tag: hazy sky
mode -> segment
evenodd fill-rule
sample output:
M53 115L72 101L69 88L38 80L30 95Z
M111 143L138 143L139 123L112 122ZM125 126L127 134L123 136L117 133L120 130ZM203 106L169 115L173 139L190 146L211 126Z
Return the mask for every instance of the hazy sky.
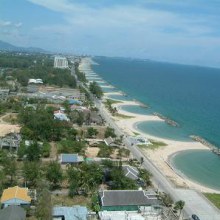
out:
M80 53L109 56L117 56L141 58L174 62L194 64L214 66L220 66L220 0L129 0L0 0L0 39L21 46L31 46L40 47L52 51Z

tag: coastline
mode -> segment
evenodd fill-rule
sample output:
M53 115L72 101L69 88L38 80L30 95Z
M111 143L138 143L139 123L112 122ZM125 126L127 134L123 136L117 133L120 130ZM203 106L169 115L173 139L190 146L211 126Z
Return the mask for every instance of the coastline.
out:
M145 149L141 149L142 153L167 177L170 181L178 187L180 187L197 190L201 192L220 193L220 190L213 189L196 182L192 180L185 176L179 174L178 170L175 169L170 162L173 156L183 151L190 150L205 150L210 151L210 148L199 142L194 141L188 142L166 139L167 138L158 137L148 134L137 129L137 123L145 121L166 121L156 115L143 115L136 113L132 113L121 109L120 107L123 105L134 105L141 106L140 102L134 100L128 101L117 99L122 102L112 105L118 109L118 113L130 116L133 118L125 119L111 116L114 120L117 125L128 135L134 136L135 133L138 133L147 138L163 142L167 144L167 146L161 147L155 150ZM124 93L120 91L115 92L108 92L104 93L103 99L110 98L109 95L124 95Z

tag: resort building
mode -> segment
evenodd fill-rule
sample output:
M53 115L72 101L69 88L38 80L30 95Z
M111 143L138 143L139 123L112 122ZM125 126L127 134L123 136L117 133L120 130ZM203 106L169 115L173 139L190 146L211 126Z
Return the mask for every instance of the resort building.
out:
M29 192L28 188L21 188L17 186L13 187L11 187L7 189L4 190L1 199L1 203L4 208L12 205L23 206L29 206L31 202L31 197L29 196Z
M65 57L61 57L57 56L54 58L54 68L59 68L63 69L68 68L68 62L66 58Z
M147 207L151 209L156 209L160 206L160 202L157 197L156 193L150 191L136 190L104 190L99 192L100 204L102 212L103 211L137 211L139 210Z

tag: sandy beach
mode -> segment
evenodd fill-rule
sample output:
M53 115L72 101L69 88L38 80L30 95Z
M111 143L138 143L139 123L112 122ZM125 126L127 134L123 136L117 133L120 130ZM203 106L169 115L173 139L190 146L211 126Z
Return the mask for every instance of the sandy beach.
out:
M124 105L135 105L142 106L138 101L128 101L120 100L120 103L113 104L118 110L118 114L123 114L128 116L132 116L132 118L127 118L125 119L111 116L115 121L118 126L128 135L134 136L136 132L147 138L163 142L167 144L167 146L157 148L156 150L147 149L147 147L141 149L144 155L154 163L154 164L170 181L178 187L194 189L201 192L220 193L220 191L213 189L207 187L193 181L184 176L174 169L172 167L170 163L170 158L174 155L180 152L188 150L198 150L211 151L208 147L204 145L199 142L194 141L188 142L172 140L154 136L142 132L136 128L136 124L140 122L146 121L164 121L157 116L153 115L145 115L128 112L121 109L120 107ZM120 91L115 92L109 92L104 93L104 100L110 97L108 95L123 95L124 93ZM87 62L81 63L81 68L84 70L88 68L89 58Z
M136 132L147 138L163 142L167 144L167 146L161 147L155 150L147 149L141 149L144 154L150 159L169 180L179 187L195 189L202 192L220 193L220 191L213 189L207 187L195 182L190 180L177 172L177 171L173 169L169 161L170 157L180 152L188 150L200 150L211 151L208 147L200 143L195 141L189 142L177 141L154 136L144 133L137 129L135 125L139 122L148 121L164 121L157 116L151 115L144 115L136 114L125 111L120 108L120 106L125 105L141 105L134 101L121 101L121 103L114 104L120 114L128 115L129 116L133 116L133 118L127 119L120 119L113 117L117 124L123 131L129 135L134 135Z

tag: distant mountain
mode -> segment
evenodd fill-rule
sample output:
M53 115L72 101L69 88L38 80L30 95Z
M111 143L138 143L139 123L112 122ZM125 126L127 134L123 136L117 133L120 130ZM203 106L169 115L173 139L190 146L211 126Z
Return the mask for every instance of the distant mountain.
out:
M30 47L18 47L6 42L0 40L0 50L4 51L8 51L23 52L32 52L41 53L45 53L48 52L40 48Z

